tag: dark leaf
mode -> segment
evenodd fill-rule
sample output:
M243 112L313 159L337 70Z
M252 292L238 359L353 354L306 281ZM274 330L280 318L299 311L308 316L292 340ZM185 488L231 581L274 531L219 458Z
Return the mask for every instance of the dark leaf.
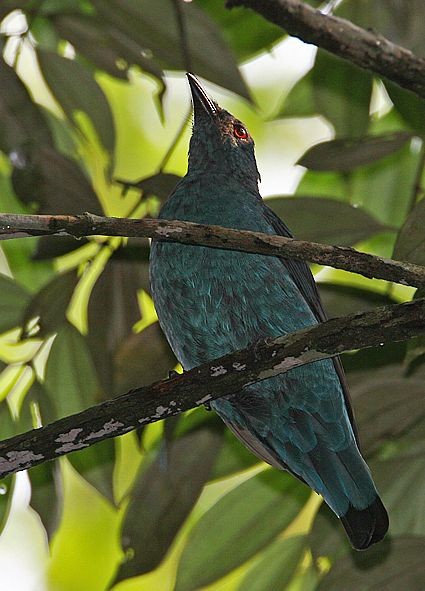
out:
M274 197L266 200L267 205L284 220L296 238L306 240L338 245L352 245L373 235L388 229L363 210L337 200L314 197L298 197Z
M149 195L154 195L160 199L162 203L169 197L182 177L171 173L159 173L157 174L143 179L137 182L136 186L142 190L146 196Z
M320 171L349 171L361 166L371 163L399 150L411 137L411 134L407 132L398 132L377 136L367 136L356 139L340 139L319 143L308 150L297 163L310 169Z
M54 533L58 528L62 511L62 485L58 461L43 464L33 467L29 473L31 484L31 507L38 513L49 538L51 538Z
M425 134L425 101L421 98L409 91L401 88L397 85L386 80L385 86L390 97L394 104L395 108L410 128L423 137Z
M88 239L84 238L78 239L67 236L43 236L38 240L32 259L35 261L49 260L72 252L89 243Z
M224 433L223 444L211 475L211 480L224 478L247 469L259 463L259 459L243 445L240 442L227 428Z
M0 291L1 295L0 300L0 332L4 332L21 324L22 314L29 302L30 298L30 294L22 287L12 279L4 275L0 274Z
M12 177L13 187L19 198L26 204L36 203L38 207L38 213L55 214L80 214L86 211L99 214L102 210L96 195L90 183L75 161L61 154L51 147L28 144L15 151L15 158L12 162L14 166Z
M0 56L0 86L3 90L0 95L0 149L9 154L30 140L41 145L52 145L52 139L50 131L40 110L33 101L26 87L11 67L9 67Z
M36 335L44 337L53 333L60 329L66 321L66 312L78 281L77 275L75 269L64 273L58 274L33 297L26 309L23 318L23 325L26 326L29 321L39 316L38 324L41 331Z
M53 344L46 364L45 379L45 386L54 404L56 416L49 418L50 420L72 414L94 404L99 396L99 387L86 338L75 328L70 324L64 324L58 332Z
M128 75L128 70L131 65L136 65L146 72L152 74L160 81L162 93L165 89L162 70L155 64L154 60L144 57L143 50L135 41L113 26L104 26L95 16L78 14L80 15L57 15L53 21L55 28L61 37L68 40L80 54L84 56L99 68L118 78L127 79Z
M106 23L117 28L140 46L153 52L153 57L165 68L183 70L187 69L181 48L181 43L175 8L172 3L166 0L92 0L98 13ZM189 34L187 38L192 71L249 99L249 93L239 71L233 55L223 38L219 28L202 9L194 3L182 3L181 8Z
M159 326L158 321L136 334L129 334L118 346L114 359L116 393L123 393L133 388L144 386L167 377L169 372L176 366L177 360Z
M142 263L122 260L110 260L94 286L89 300L88 313L89 328L88 341L99 378L106 396L110 397L117 394L116 386L114 382L114 374L113 359L117 348L122 341L131 334L134 325L140 318L137 291L145 287L148 280L147 275L147 265Z
M398 44L411 50L419 56L425 57L425 45L422 24L425 17L425 7L422 0L410 0L406 3L398 0L363 0L345 0L337 10L336 14L354 22L365 28L373 29Z
M324 308L330 318L343 316L360 311L366 311L371 310L377 307L394 303L390 298L382 294L365 289L346 285L333 284L327 283L318 283L319 291Z
M392 591L398 591L405 589L411 591L422 591L425 585L425 564L423 558L425 550L425 537L413 537L396 538L390 541L375 545L366 551L342 557L335 563L329 572L321 581L318 587L318 591L340 591L347 588L351 591L375 591L379 590Z
M281 28L258 16L255 12L240 8L226 9L223 3L212 0L199 0L198 3L221 28L223 35L239 61L247 59L269 47L284 36L284 32Z
M327 505L323 502L319 510L314 519L309 535L310 547L314 560L324 556L329 557L333 561L338 559L342 556L353 551L349 543L343 527L340 521Z
M115 143L115 127L111 110L108 102L102 90L90 73L74 60L64 58L51 51L38 49L37 54L40 67L48 86L66 114L70 121L74 121L75 112L82 111L90 118L104 146L109 152L113 154Z
M1 480L0 485L0 533L2 532L8 518L11 505L15 480L15 475L11 475ZM4 400L0 402L0 439L6 439L16 434L17 430L16 425L13 420L7 402Z
M421 265L425 265L425 234L424 230L425 218L425 200L420 200L408 216L398 234L393 254L394 259L402 260Z
M261 555L260 560L255 563L248 571L238 587L239 591L275 591L286 588L295 573L307 547L307 541L305 536L296 536L274 541Z
M378 488L382 494L383 501L389 512L391 524L391 535L425 535L425 505L424 501L425 479L425 457L422 451L413 455L408 453L388 460L372 462L371 466ZM423 430L423 438L425 434Z
M229 492L204 514L190 533L178 567L175 591L193 591L218 579L243 563L269 544L281 532L286 528L297 515L309 497L310 491L289 475L270 469L256 475Z
M353 65L322 50L319 49L314 67L312 71L313 91L317 111L328 119L334 127L337 137L353 138L363 136L367 130L369 123L369 110L372 88L372 74Z
M221 444L221 433L205 428L185 435L169 444L166 456L161 452L150 466L140 474L136 482L124 522L122 537L124 548L132 548L134 555L132 559L122 565L118 574L117 580L148 572L157 566L164 556L197 500L204 484L207 480Z

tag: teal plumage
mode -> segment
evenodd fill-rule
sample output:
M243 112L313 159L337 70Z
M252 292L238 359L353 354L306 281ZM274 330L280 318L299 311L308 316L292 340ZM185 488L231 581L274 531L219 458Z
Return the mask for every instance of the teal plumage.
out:
M388 528L387 514L379 498L368 468L358 449L354 421L340 361L325 360L304 366L247 387L241 393L214 401L211 405L241 440L258 456L276 467L287 469L322 495L334 512L340 517L354 547L362 549L381 539ZM252 344L262 337L284 335L325 320L313 278L306 264L260 255L153 241L151 256L151 288L160 323L177 357L186 369ZM263 203L258 191L258 174L252 140L241 123L210 100L192 75L188 75L194 103L195 119L189 154L189 170L161 210L160 218L177 219L290 236L285 224Z

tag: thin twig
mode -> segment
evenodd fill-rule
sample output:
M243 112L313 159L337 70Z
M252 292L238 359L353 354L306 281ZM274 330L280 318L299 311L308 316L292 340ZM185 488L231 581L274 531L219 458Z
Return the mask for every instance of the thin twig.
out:
M298 0L227 0L226 6L230 8L237 6L244 6L252 9L271 22L283 28L288 34L327 50L363 68L374 72L425 98L425 59L417 56L407 49L395 44L381 35L369 30L364 29L344 19L325 14Z
M181 375L140 388L71 416L63 418L47 426L18 435L0 443L0 477L19 471L83 448L105 439L118 436L143 425L169 417L226 395L237 394L243 387L311 362L332 357L342 352L405 340L425 333L425 298L403 304L381 307L371 311L334 319L299 332L273 339L266 339L251 347L211 361Z
M138 237L149 237L164 241L246 252L304 260L360 274L369 278L376 278L416 287L425 286L425 268L414 264L387 259L361 252L348 247L333 246L244 230L238 230L217 226L196 224L190 222L161 220L148 218L138 219L103 217L87 213L80 215L36 215L0 214L0 239L8 239L32 236L53 235L67 235L77 237L96 235Z

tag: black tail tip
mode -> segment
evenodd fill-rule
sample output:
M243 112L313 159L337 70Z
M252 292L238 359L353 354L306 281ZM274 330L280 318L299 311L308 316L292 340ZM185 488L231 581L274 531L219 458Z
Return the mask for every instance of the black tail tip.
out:
M340 518L354 549L359 550L364 550L383 539L389 527L389 521L387 512L379 497L376 497L372 504L363 510L359 510L351 506L347 512Z

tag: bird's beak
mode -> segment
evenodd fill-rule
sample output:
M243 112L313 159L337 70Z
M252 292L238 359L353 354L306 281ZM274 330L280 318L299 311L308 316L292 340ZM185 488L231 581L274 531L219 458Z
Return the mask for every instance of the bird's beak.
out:
M217 106L208 96L195 76L190 73L186 73L191 91L194 111L195 123L200 119L205 118L206 113L213 119L217 112Z

